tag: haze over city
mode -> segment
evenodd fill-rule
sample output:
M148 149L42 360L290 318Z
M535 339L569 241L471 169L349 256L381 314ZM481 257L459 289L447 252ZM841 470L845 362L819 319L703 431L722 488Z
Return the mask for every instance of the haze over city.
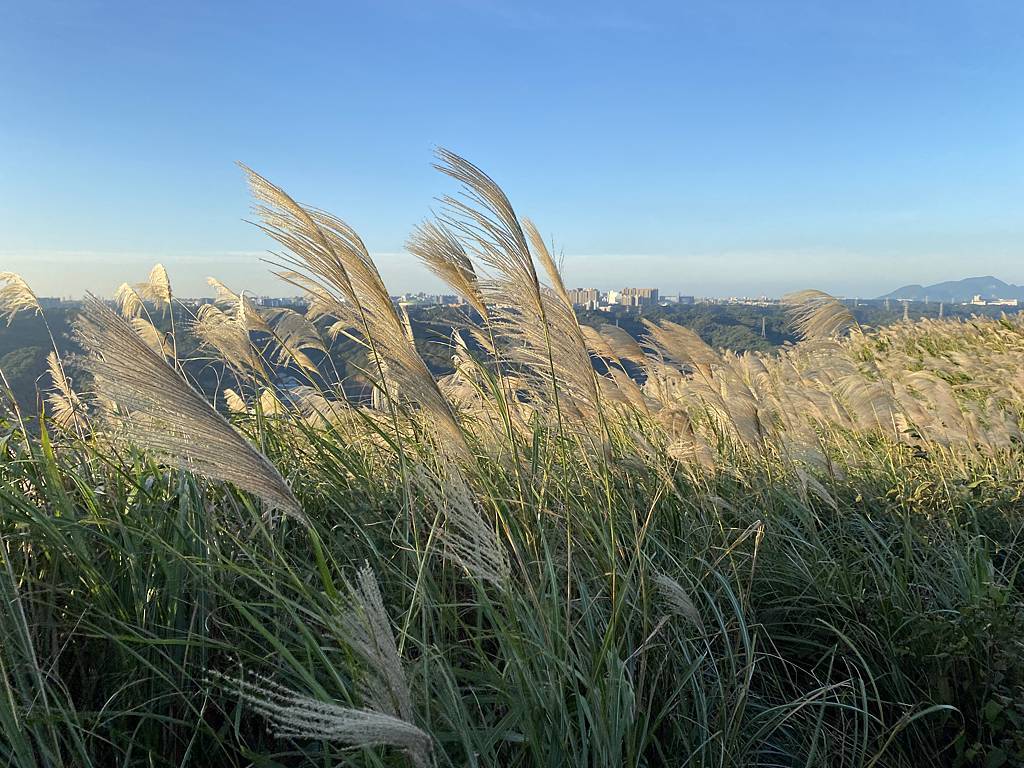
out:
M208 274L257 293L286 294L261 261L271 244L246 219L250 201L235 160L246 162L300 198L343 217L364 237L392 293L439 290L441 285L402 250L407 234L453 186L430 168L435 146L450 147L490 172L563 255L567 283L608 289L640 284L693 295L775 295L812 285L845 296L875 296L903 285L989 274L1020 284L1024 227L1024 6L992 1L978 14L970 3L647 3L507 4L454 0L425 6L412 2L321 4L295 15L269 3L178 3L162 6L97 2L9 4L0 34L0 266L21 273L43 295L111 294L121 280L143 277L157 260L166 265L183 295L209 294Z

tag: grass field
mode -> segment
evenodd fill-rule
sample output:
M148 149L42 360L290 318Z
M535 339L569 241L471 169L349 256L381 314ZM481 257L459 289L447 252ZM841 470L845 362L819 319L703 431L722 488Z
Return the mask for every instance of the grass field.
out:
M455 374L432 378L355 231L248 171L264 230L282 245L282 276L312 296L309 313L264 310L218 283L218 302L195 314L189 328L230 371L213 406L190 387L174 339L155 319L175 303L168 275L157 267L146 283L121 288L116 309L91 299L76 324L86 359L52 361L41 423L30 424L9 404L0 436L0 677L0 764L17 766L384 766L1011 766L1024 764L1024 462L1024 320L1013 318L908 322L881 329L860 328L839 301L812 291L788 297L802 341L773 353L736 355L709 347L686 327L652 322L642 339L578 324L545 243L486 175L454 154L440 153L439 168L461 186L438 218L415 232L408 246L473 307L452 343ZM330 336L358 341L376 388L372 404L346 403L335 376L309 359ZM30 287L6 273L0 306L7 313L36 311Z

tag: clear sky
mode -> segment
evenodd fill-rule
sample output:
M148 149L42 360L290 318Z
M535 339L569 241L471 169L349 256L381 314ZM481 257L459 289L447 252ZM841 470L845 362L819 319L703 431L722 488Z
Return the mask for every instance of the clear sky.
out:
M41 295L112 292L121 281L141 281L156 260L165 262L180 295L204 293L206 275L261 293L288 293L259 260L271 243L245 221L250 199L234 160L245 161L304 201L341 215L363 235L393 292L438 287L402 250L407 233L453 185L430 167L434 146L450 147L487 170L564 253L567 283L608 288L639 284L698 295L759 294L812 286L849 296L875 295L904 284L987 274L1024 283L1024 1L983 0L902 2L794 0L647 3L454 0L327 2L94 2L90 0L0 0L0 268L21 272Z

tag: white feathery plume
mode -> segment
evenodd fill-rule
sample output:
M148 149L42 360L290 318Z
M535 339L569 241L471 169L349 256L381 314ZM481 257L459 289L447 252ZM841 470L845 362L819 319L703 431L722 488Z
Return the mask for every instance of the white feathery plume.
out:
M468 245L469 251L492 275L480 285L486 305L491 308L491 327L510 360L522 367L523 373L531 379L531 392L538 400L551 404L557 400L560 413L582 419L596 415L600 391L586 344L555 264L534 227L518 218L510 202L496 182L472 163L446 149L439 149L437 169L463 184L461 198L445 197L444 223ZM540 283L528 239L533 241L533 249L548 271L554 289Z
M69 430L73 429L80 430L84 425L83 421L84 407L78 395L74 391L57 357L56 353L51 351L47 357L47 366L53 385L53 389L46 398L50 409L50 414L54 423L63 429Z
M112 416L124 426L129 437L141 447L206 477L231 483L262 498L267 505L301 518L301 508L282 477L268 459L250 444L196 391L137 335L128 322L91 294L85 299L82 313L76 322L76 336L90 355L84 366L94 375L96 390L119 408Z
M12 323L15 315L21 311L31 311L35 313L41 313L42 309L36 296L22 277L12 272L0 272L0 283L5 283L4 287L0 289L0 317L6 316L8 326Z
M231 413L246 413L248 410L248 406L243 398L233 389L229 388L224 388L223 395L226 406Z
M166 356L170 354L171 348L166 335L145 318L140 316L131 316L125 315L126 318L130 317L129 321L133 329L138 335L153 351L162 356Z
M168 274L164 266L159 263L152 268L147 281L136 286L137 292L145 299L152 301L158 309L170 308L172 299L172 291Z
M262 204L255 208L263 222L262 229L291 252L283 257L310 281L316 283L322 296L329 297L331 305L339 307L343 320L348 320L355 313L363 339L383 379L376 384L386 388L387 400L392 403L399 400L422 411L426 421L445 438L442 444L449 450L465 454L467 447L454 413L416 349L407 337L405 327L363 242L356 232L344 222L324 212L301 206L278 187L243 165L254 197Z
M472 263L461 241L447 226L439 222L426 222L415 228L406 245L407 250L422 261L431 271L454 289L486 320L489 314Z
M633 362L642 362L646 360L646 356L639 344L628 332L618 326L610 324L604 324L598 329L608 347L619 360L629 360Z
M193 327L194 334L208 346L216 350L224 361L237 373L245 375L251 372L266 379L266 370L251 340L245 314L239 313L232 315L226 313L213 304L205 304L199 308Z
M673 322L664 320L657 323L644 320L648 343L662 355L669 357L682 364L688 364L698 368L721 364L722 360L718 353L702 340L697 333L691 329Z
M360 691L363 699L370 709L409 722L414 720L410 694L388 615L385 609L375 575L367 563L356 571L355 582L350 585L347 605L339 619L339 630L349 646L362 658L367 665L360 683Z
M349 427L359 418L345 399L330 399L317 389L307 386L293 387L289 392L291 402L307 422L311 424L324 424Z
M268 388L264 388L261 392L258 400L260 409L265 416L280 416L287 413L287 409L272 389Z
M316 328L305 316L289 308L275 308L267 311L266 318L269 331L272 335L276 350L274 356L275 362L279 365L286 365L290 360L309 373L319 373L318 369L306 353L307 349L326 353L324 342Z
M212 277L208 277L207 282L216 292L215 303L224 310L226 314L235 318L241 326L251 331L271 332L259 310L249 297L244 294L236 294L220 281Z
M324 740L351 746L389 746L405 750L417 768L426 768L430 763L432 741L429 735L408 721L383 712L351 708L301 695L266 678L254 676L251 680L230 679L220 675L214 675L224 683L226 688L238 694L251 708L269 721L273 734L282 738L302 738Z
M564 304L571 308L572 302L565 288L561 275L559 265L556 263L534 223L528 218L522 217L522 225L532 246L533 252L540 261L546 272L551 286Z
M115 295L115 301L118 305L121 313L125 318L132 319L140 316L145 313L145 308L143 299L140 295L137 290L127 283L122 283Z
M437 535L443 547L443 555L456 563L478 579L502 586L508 584L510 569L506 551L498 539L492 526L488 524L474 500L472 492L465 478L456 466L450 463L436 472L421 466L416 467L413 476L414 480L444 517Z
M803 339L824 340L835 338L848 329L860 327L849 308L836 298L827 293L818 290L808 289L787 294L782 300L783 305L787 306L792 322Z

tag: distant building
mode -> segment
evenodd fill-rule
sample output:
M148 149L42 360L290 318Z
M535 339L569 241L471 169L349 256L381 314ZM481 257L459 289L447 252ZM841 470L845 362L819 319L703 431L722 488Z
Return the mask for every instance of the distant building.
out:
M968 303L972 305L985 306L1006 306L1015 307L1019 305L1019 299L1006 299L996 298L988 300L984 299L980 294L973 296L972 300Z
M613 290L611 290L606 293L605 298L606 303L610 305L618 304L620 299L620 292Z
M626 306L650 306L659 304L659 290L656 288L623 288L620 293L619 304Z
M309 305L308 298L303 296L287 297L280 297L258 296L253 299L256 305L271 308L301 306Z
M678 304L687 305L692 305L696 302L694 296L690 295L679 295L677 301Z
M594 309L600 304L600 292L595 288L576 288L568 291L568 294L573 306L582 307L589 309Z

